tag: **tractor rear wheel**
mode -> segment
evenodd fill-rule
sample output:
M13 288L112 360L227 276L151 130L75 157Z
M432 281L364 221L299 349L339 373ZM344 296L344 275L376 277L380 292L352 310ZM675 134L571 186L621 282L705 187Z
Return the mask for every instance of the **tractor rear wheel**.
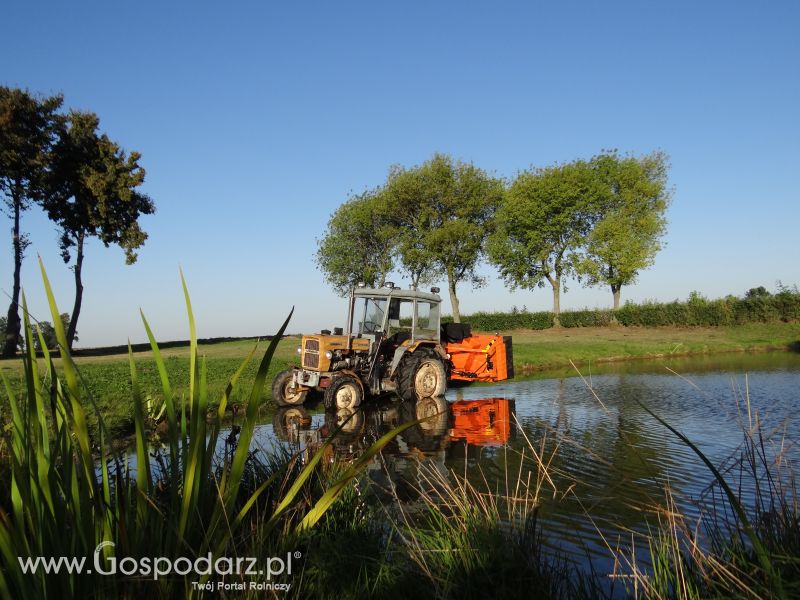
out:
M306 398L308 390L301 390L293 385L293 369L288 369L279 373L273 381L272 390L273 401L279 406L291 406L302 405Z
M397 390L401 398L408 401L422 398L443 396L446 391L447 385L447 375L445 367L442 361L437 355L429 353L422 354L418 356L414 353L405 357L398 367Z
M353 375L340 375L335 377L325 392L324 401L326 409L348 409L353 410L361 404L364 394L360 382Z

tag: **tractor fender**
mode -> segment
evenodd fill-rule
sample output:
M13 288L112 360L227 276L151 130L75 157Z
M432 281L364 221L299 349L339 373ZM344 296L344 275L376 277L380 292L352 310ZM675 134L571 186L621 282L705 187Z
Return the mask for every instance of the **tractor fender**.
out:
M389 378L393 377L397 367L399 364L402 358L408 350L410 348L407 346L402 346L402 345L395 350L389 371Z

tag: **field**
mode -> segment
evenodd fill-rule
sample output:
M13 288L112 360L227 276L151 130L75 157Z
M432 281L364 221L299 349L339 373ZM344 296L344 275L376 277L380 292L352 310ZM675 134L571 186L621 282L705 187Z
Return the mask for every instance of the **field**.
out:
M538 330L515 330L502 333L513 336L515 365L518 375L533 374L559 369L571 368L570 360L577 366L626 360L727 352L782 350L796 347L800 339L800 323L771 323L723 327L676 328L599 327ZM133 406L131 398L130 370L126 354L75 358L81 375L104 416L108 428L115 436L125 436L133 432ZM199 355L206 358L209 401L213 407L221 396L229 379L256 345L256 339L199 345ZM162 354L177 398L187 397L189 347L163 349ZM150 397L156 407L161 401L161 386L151 351L134 353L140 384L144 398ZM268 374L262 398L267 401L271 395L269 384L277 373L296 361L299 336L287 336L279 344ZM267 344L262 341L232 393L232 403L241 402L252 385L261 355ZM0 361L0 370L10 381L13 389L22 389L21 360ZM4 401L0 407L0 416L7 414L7 407ZM264 407L266 414L272 411L268 402Z

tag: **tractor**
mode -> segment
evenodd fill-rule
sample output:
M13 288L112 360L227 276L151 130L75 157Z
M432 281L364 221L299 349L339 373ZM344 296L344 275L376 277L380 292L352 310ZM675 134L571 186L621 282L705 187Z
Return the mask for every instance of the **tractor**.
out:
M398 288L388 281L382 288L369 288L360 284L350 292L347 327L303 336L298 351L301 364L277 374L272 387L273 400L280 406L303 405L310 392L322 392L325 408L353 410L367 398L393 392L407 400L444 395L449 381L498 381L513 377L512 338L495 335L472 335L468 324L440 323L441 299L435 286L430 292Z

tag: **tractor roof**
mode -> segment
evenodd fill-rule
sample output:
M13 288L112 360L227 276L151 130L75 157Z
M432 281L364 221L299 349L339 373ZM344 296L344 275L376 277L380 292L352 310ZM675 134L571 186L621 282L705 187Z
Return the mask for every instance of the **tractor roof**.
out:
M365 297L373 298L378 297L425 300L430 302L441 303L441 297L437 294L410 289L402 289L398 287L390 288L386 287L382 288L373 288L359 287L354 289L354 294L356 298Z

